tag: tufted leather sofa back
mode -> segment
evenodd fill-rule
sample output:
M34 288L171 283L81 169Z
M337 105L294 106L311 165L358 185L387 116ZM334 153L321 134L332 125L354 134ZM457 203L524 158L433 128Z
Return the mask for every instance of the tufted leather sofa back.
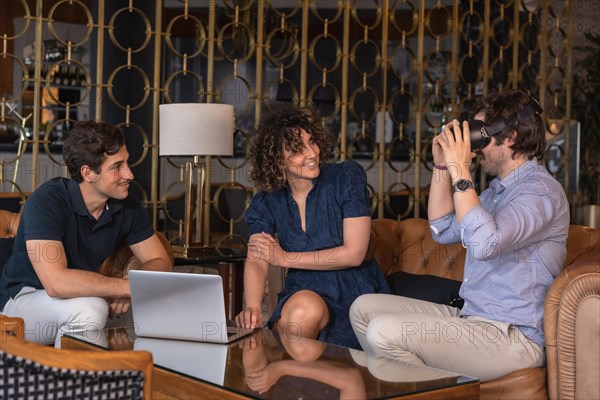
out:
M400 221L389 219L376 219L372 221L371 238L367 258L375 258L385 275L400 271L417 274L427 274L462 281L464 268L465 250L460 244L444 245L435 242L432 238L428 220L419 218L413 218Z
M20 214L11 212L4 210L0 210L0 238L8 238L13 237L17 234L18 226L20 219Z
M570 225L567 241L567 254L566 265L570 265L581 260L590 258L591 257L597 260L596 256L600 253L600 231L591 227L576 225Z
M388 219L374 219L372 223L370 243L367 258L375 258L384 274L388 275L397 271L419 274L429 274L462 281L463 277L466 249L460 244L445 245L435 242L432 237L427 219L416 218L399 221ZM567 243L567 259L565 265L571 265L574 261L589 257L599 248L600 231L584 226L570 225Z

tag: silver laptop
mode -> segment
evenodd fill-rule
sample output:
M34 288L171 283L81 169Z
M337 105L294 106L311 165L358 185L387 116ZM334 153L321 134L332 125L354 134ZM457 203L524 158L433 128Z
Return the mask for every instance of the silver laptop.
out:
M228 326L225 313L223 286L221 277L217 275L209 275L185 273L132 270L129 274L133 320L137 336L217 343L229 343L252 333L254 330Z

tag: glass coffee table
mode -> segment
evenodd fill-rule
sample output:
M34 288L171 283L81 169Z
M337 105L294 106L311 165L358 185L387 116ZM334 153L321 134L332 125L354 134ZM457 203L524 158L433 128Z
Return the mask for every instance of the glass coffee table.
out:
M137 337L130 328L114 328L96 331L89 331L63 336L62 347L66 349L85 350L96 349L101 351L122 350L146 350L152 353L155 366L153 376L153 399L181 399L200 398L223 399L317 399L321 400L346 398L351 399L479 399L479 381L475 378L433 368L394 361L369 355L361 351L296 337L280 337L268 329L257 330L251 335L229 345Z

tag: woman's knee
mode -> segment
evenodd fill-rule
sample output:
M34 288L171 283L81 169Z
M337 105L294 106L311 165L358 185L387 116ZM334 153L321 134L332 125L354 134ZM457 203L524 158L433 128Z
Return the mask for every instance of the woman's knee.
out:
M329 312L326 302L316 293L308 290L304 290L296 293L287 300L282 309L280 321L278 323L279 327L289 331L290 329L298 331L299 336L313 336L313 334L301 333L299 332L308 329L315 332L320 332L329 321Z
M302 290L292 295L284 305L282 309L282 318L298 321L319 319L328 314L328 308L321 296L314 292L306 290Z

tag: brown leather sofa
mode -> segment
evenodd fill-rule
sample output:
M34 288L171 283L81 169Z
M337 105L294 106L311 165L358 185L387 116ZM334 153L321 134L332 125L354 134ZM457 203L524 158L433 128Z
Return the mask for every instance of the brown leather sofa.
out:
M587 227L571 225L567 242L567 260L564 269L546 294L544 325L546 340L547 368L534 368L518 370L501 378L481 384L480 399L548 399L578 398L585 399L600 399L600 385L597 378L600 368L600 231ZM442 245L433 241L427 219L412 218L401 221L386 219L373 220L369 252L367 257L375 257L385 275L400 271L417 274L429 274L462 281L465 255L465 250L460 244Z
M131 269L136 269L139 265L139 260L134 256L129 247L123 242L108 259L104 261L98 272L106 276L119 277L123 277ZM0 238L10 238L16 235L20 219L20 214L11 212L4 210L0 210ZM155 232L165 247L170 257L171 265L175 262L172 248L168 240L159 232Z

